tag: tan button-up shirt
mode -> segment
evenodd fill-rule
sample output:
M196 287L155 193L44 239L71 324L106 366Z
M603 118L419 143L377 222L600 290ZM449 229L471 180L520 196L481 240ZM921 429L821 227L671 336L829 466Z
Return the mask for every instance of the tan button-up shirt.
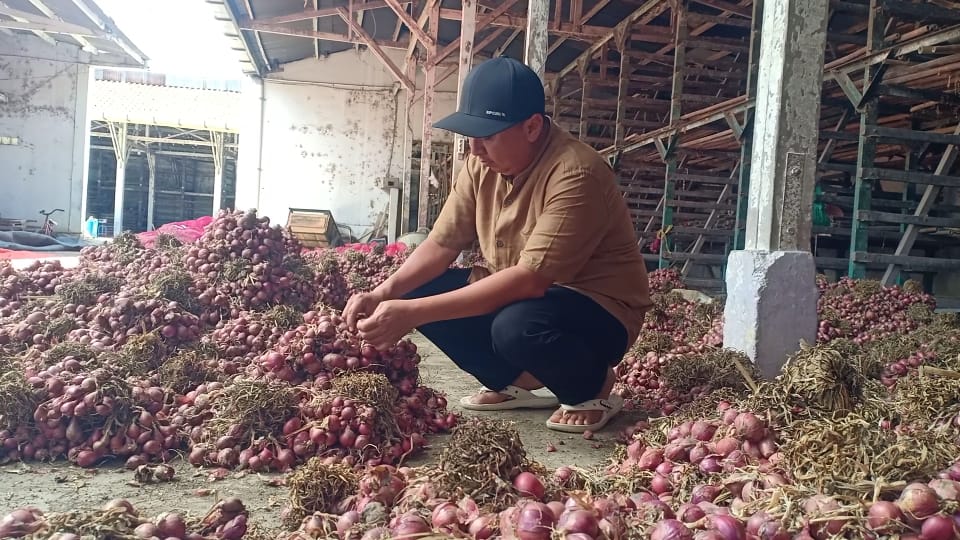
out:
M467 249L477 241L488 268L474 270L471 281L518 264L552 279L555 284L575 290L590 297L617 318L626 328L629 346L637 339L646 310L651 306L646 268L636 241L634 227L627 207L617 186L613 170L596 151L576 139L551 122L545 123L550 129L531 165L523 172L512 178L507 178L489 169L474 156L468 158L429 236L442 246L457 250Z

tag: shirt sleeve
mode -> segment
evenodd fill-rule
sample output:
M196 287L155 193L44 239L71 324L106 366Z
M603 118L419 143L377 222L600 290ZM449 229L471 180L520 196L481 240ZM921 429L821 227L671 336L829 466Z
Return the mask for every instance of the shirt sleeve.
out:
M464 250L469 248L477 237L476 222L476 194L475 181L476 177L473 159L468 159L455 182L446 200L430 233L429 237L442 246L456 250Z
M602 183L612 181L612 171L598 171L582 167L576 167L561 172L551 181L543 211L529 235L519 258L519 264L559 283L572 281L592 256L609 226L609 211L606 197L609 191Z

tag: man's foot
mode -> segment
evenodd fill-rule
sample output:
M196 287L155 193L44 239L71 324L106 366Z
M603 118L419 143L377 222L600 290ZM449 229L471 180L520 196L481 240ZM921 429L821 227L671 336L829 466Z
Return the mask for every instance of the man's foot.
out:
M544 385L529 374L524 373L514 381L514 384L508 386L499 392L490 390L485 388L477 394L470 396L463 397L460 402L462 407L469 410L501 410L525 408L547 408L556 406L558 402L557 398L551 394L533 393L532 390L540 390Z
M505 394L490 390L482 390L482 391L472 396L465 398L469 403L476 405L484 405L502 403L516 398ZM535 390L538 388L530 389L531 390Z
M561 408L554 412L547 423L575 426L587 426L595 424L601 421L607 410L601 407L597 407L599 408L579 411L571 411ZM609 369L605 380L600 392L595 398L605 400L610 397L616 378L613 368Z

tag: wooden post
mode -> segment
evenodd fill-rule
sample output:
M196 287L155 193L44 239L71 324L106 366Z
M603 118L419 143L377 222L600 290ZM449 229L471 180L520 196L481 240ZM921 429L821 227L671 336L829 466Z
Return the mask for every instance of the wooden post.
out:
M476 0L462 0L461 36L458 81L458 90L457 107L459 108L462 97L462 91L465 78L471 69L474 50L474 42L476 26L477 6ZM466 139L460 135L455 135L455 142L453 168L451 181L456 182L466 158Z
M629 45L628 31L622 31L618 34L616 42L620 57L618 91L618 99L617 103L614 146L618 148L622 145L625 134L624 122L626 111L626 98L628 97L630 78L630 58L627 50Z
M877 143L875 138L866 136L866 130L877 123L879 115L879 98L875 95L864 103L861 109L859 147L857 157L857 172L855 182L854 202L848 272L849 277L862 278L866 276L866 264L855 261L855 253L868 251L869 243L869 233L867 223L859 219L860 210L870 210L874 181L864 177L863 169L872 168L875 160ZM871 0L867 33L867 54L883 48L885 42L884 37L887 19L878 0ZM879 67L867 66L864 70L863 86L865 90Z
M682 98L686 64L685 45L689 30L687 19L688 0L678 0L675 5L673 14L675 34L674 45L675 49L672 81L670 115L670 126L675 127L679 124L682 114ZM676 149L679 144L679 133L675 133L669 141L664 156L666 167L661 225L662 231L667 231L673 224L673 208L675 184L673 178L679 169ZM670 251L669 243L667 238L662 238L660 245L658 266L662 269L669 267L671 261L666 257ZM626 32L630 32L630 27L626 27Z
M741 147L741 158L739 170L738 186L733 245L733 249L742 250L745 245L746 221L747 217L750 185L751 163L753 147L753 130L752 109L746 109L743 114L742 134L740 139ZM760 50L763 15L763 0L755 0L753 4L750 39L750 50L748 60L747 89L747 99L756 98L757 80L759 73Z
M425 79L421 149L420 173L417 224L418 230L427 228L429 217L429 201L432 149L433 113L437 67L427 62L425 66ZM430 36L436 44L440 19L440 3L436 2L431 8L430 21ZM437 48L433 46L428 56L435 56Z
M587 104L590 97L590 90L589 73L590 59L586 58L581 62L579 72L581 79L582 87L579 132L579 140L584 141L588 134L588 120L589 109Z
M525 53L524 62L545 82L544 74L547 57L547 48L549 43L548 28L550 6L548 0L528 0L527 28L525 38Z
M414 197L413 193L412 180L414 172L411 168L413 137L407 137L407 130L403 130L404 134L404 142L401 153L401 158L405 161L402 169L400 211L399 235L408 233L412 222L411 213L411 202ZM405 65L405 75L414 82L414 89L407 91L408 96L406 102L405 122L409 120L415 103L417 99L416 85L417 79L417 63L412 61Z

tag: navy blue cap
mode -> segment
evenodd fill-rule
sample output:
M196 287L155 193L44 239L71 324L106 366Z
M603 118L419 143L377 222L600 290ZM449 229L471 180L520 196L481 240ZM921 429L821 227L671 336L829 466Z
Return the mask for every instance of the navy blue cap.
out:
M479 64L470 71L464 81L458 111L436 122L433 126L468 137L480 138L492 136L513 126L537 114L545 114L545 92L542 82L533 70L521 62L504 55Z

